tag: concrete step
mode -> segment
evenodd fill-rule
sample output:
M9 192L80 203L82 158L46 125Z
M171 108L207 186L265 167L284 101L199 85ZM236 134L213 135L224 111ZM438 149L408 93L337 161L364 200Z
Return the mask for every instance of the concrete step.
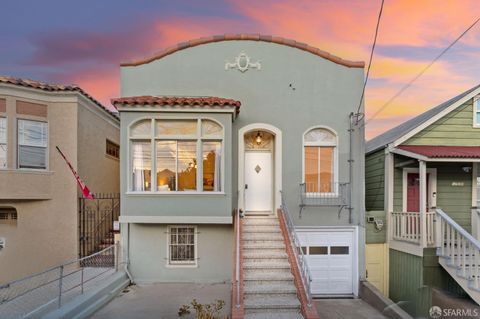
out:
M259 262L257 261L249 261L251 260L244 261L243 266L244 269L290 269L290 265L287 259L276 260L272 260L266 259L268 260L263 260Z
M266 226L268 225L275 226L279 226L279 222L278 219L268 218L247 218L243 220L243 224L244 226L249 225L258 225L256 226L262 225Z
M303 319L303 317L299 312L295 311L289 311L281 312L269 311L267 312L259 312L249 313L244 315L244 319Z
M297 292L295 285L292 283L270 284L257 284L253 282L244 285L244 293L249 295L254 294L296 294Z
M268 283L274 284L286 282L293 282L294 278L290 271L280 272L274 272L270 271L266 272L262 272L254 271L256 272L245 271L244 276L244 282L251 282L255 281L259 284Z
M280 241L245 241L242 245L244 249L281 249L285 250L285 246L284 242Z
M286 259L288 258L287 254L284 250L278 249L280 250L267 250L251 249L247 249L243 251L243 258L245 262L249 259L257 260L274 259Z
M245 313L252 313L265 312L273 310L278 312L287 311L300 311L300 302L296 296L266 296L260 299L255 297L251 298L246 296L244 301L244 305Z
M281 234L281 230L280 230L279 226L263 226L245 225L244 227L243 225L242 231L245 233L274 233Z
M282 234L280 233L243 233L242 238L242 240L279 240L283 241L284 240Z

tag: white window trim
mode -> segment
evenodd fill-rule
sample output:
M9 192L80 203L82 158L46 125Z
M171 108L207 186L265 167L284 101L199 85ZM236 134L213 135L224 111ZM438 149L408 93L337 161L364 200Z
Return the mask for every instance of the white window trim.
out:
M480 95L478 95L473 98L473 104L472 115L473 113L472 120L472 124L474 128L480 128L480 123L477 123L477 113L480 113Z
M335 188L335 192L331 192L305 193L308 195L312 195L319 194L324 195L339 196L339 179L338 154L339 140L337 132L333 129L327 126L319 125L317 126L313 126L309 128L303 133L302 138L302 183L305 183L305 146L327 146L334 147L334 167L333 172L334 176L333 181ZM305 135L315 129L324 129L329 131L334 134L336 139L335 143L329 142L305 142Z
M50 141L50 126L48 121L46 120L34 119L29 118L17 117L15 122L16 126L15 125L16 135L16 164L15 166L17 170L26 171L49 171L49 167ZM20 148L19 131L19 126L18 124L20 120L24 121L28 121L45 123L47 126L47 139L46 148L45 146L46 151L45 168L20 168L20 159L19 152Z
M127 132L127 137L128 141L127 148L127 167L128 171L127 186L127 194L140 195L146 194L157 195L172 195L176 196L197 194L201 195L218 194L224 194L225 184L225 127L221 122L214 118L202 116L188 117L182 117L146 116L137 119L128 125ZM158 191L156 183L156 154L156 141L159 140L195 140L197 143L197 160L200 156L202 159L197 165L197 191ZM132 167L131 145L134 140L141 141L150 141L151 145L151 181L151 191L136 191L132 190L133 184L131 171ZM217 192L203 191L203 165L202 142L205 141L221 141L221 179L220 181L221 191ZM155 120L197 120L197 131L196 136L190 135L164 135L156 136L156 129ZM221 126L222 130L221 136L215 137L202 137L202 133L201 120L209 120L214 122ZM131 130L134 125L145 120L151 120L151 130L150 135L131 137Z
M167 234L166 249L166 268L198 268L198 238L197 233L198 235L197 226L195 225L167 225L167 231L166 236ZM171 233L170 229L175 227L176 228L186 227L193 228L194 232L194 262L178 262L170 263L170 242L171 238L170 233Z
M429 176L429 186L428 184L429 193L428 195L429 199L428 201L430 204L427 212L431 211L430 207L436 207L437 195L436 197L437 191L437 168L427 168L427 173ZM403 168L402 177L402 211L407 213L407 205L408 207L407 198L407 191L408 173L419 173L419 168Z
M6 164L4 168L0 167L0 170L7 170L9 167L8 162L9 164L8 155L9 157L8 142L8 120L7 116L0 116L0 119L5 119L5 152L6 159L5 157L6 163Z

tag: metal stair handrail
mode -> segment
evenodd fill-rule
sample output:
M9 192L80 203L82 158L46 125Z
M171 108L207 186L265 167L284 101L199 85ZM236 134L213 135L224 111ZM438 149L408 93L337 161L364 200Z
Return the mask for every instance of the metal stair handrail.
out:
M312 298L310 290L311 276L310 270L308 265L297 234L287 206L285 202L285 196L283 192L284 191L280 191L281 195L281 208L284 213L290 243L294 252L295 256L300 272L305 292L307 299L307 306L310 307L312 306Z

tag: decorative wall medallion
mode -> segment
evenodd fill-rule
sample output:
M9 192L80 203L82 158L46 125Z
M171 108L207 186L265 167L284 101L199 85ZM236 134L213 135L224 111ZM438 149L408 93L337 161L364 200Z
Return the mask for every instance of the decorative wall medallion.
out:
M261 170L261 168L258 164L255 168L255 170L257 173L258 174Z
M243 73L247 71L249 69L254 69L252 68L259 70L261 69L261 65L260 61L255 62L251 62L251 61L250 57L243 52L236 57L235 58L235 62L231 63L232 62L226 62L225 65L225 70L232 69L238 69L239 71Z

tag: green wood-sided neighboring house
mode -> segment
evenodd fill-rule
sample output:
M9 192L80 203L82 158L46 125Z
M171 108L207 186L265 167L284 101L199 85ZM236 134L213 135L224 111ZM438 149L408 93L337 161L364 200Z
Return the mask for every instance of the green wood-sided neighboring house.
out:
M432 297L432 287L443 289L459 294L470 295L478 304L480 297L478 273L480 225L477 200L480 154L480 104L478 98L480 86L476 86L424 113L384 133L368 142L366 148L366 215L386 220L387 226L384 237L367 235L367 245L384 242L389 250L388 256L389 272L384 274L388 282L389 297L396 302L401 302L412 315L426 315L435 301ZM369 267L369 260L367 255L367 272Z

